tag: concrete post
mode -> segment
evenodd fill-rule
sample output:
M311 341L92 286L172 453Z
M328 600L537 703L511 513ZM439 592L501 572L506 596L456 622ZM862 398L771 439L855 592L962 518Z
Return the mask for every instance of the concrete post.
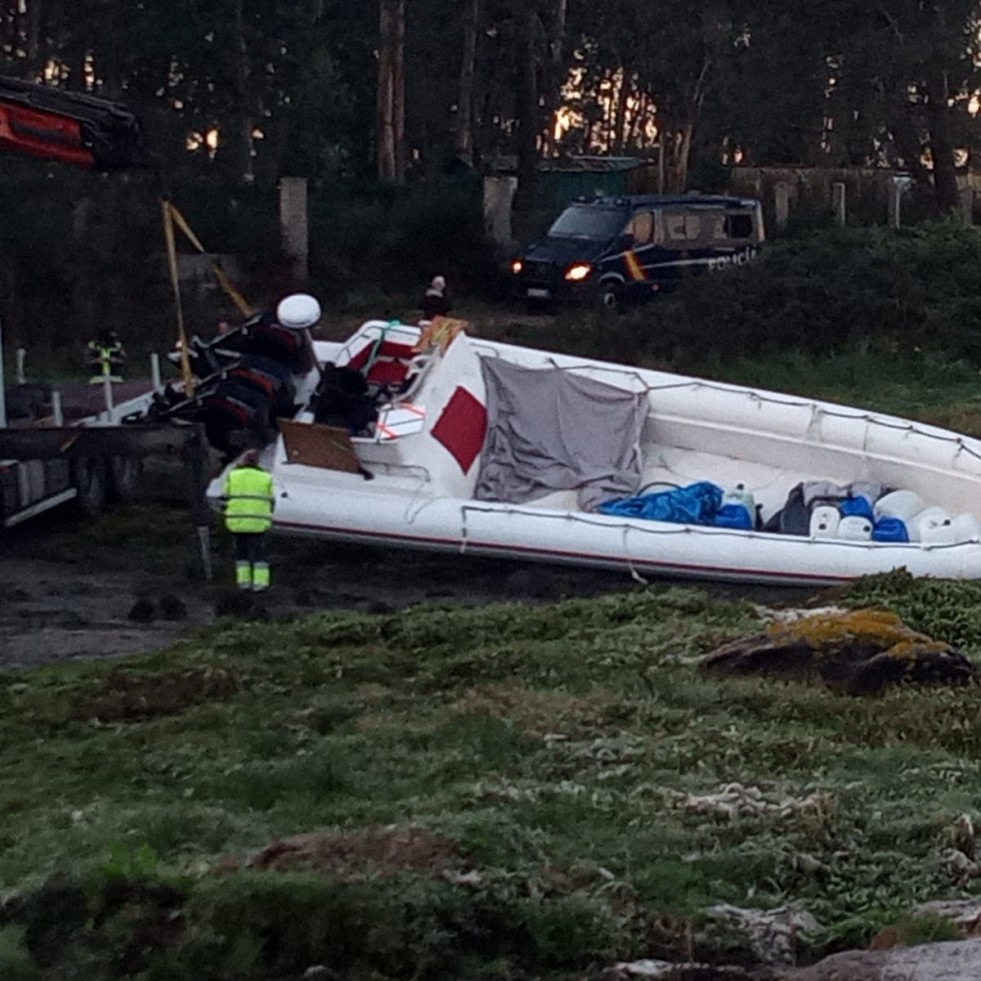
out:
M966 225L973 225L973 219L974 191L970 188L963 188L960 192L960 209L962 222Z
M846 185L842 182L832 182L832 207L834 218L834 222L837 227L844 227L846 223Z
M790 187L788 182L784 181L778 181L774 187L774 196L776 223L778 229L783 230L787 225L789 216Z
M151 360L151 373L152 387L155 392L161 391L162 387L160 365L160 361L158 353L152 352L150 356Z
M62 405L62 399L60 390L55 390L51 392L52 406L52 415L54 426L61 428L64 424L64 419Z
M496 245L507 248L513 245L512 217L512 206L517 187L517 178L509 175L495 175L485 177L483 183L483 207L485 226L488 236Z
M194 532L194 540L196 560L195 566L201 578L210 582L212 578L210 531L211 513L206 494L208 484L207 469L207 441L203 424L195 422L181 449L187 480L189 498L189 513Z
M901 225L901 200L904 189L904 184L900 181L894 178L889 182L888 189L888 222L890 227L898 229Z
M281 234L285 250L293 261L293 278L296 285L300 287L306 286L309 276L309 240L307 206L307 178L285 177L280 180L279 193Z
M115 422L115 409L111 378L108 374L103 377L103 389L106 413L107 420L111 423Z
M16 351L16 380L18 385L23 385L26 381L25 371L26 349L19 347Z

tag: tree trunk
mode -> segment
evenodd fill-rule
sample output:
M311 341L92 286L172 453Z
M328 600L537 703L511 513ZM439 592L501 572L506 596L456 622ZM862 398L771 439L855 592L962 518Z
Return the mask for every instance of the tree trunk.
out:
M518 185L514 202L515 212L525 217L533 210L536 196L538 153L537 141L539 133L540 112L535 43L535 17L534 12L527 0L518 22L519 35L517 39L518 71Z
M394 181L396 172L395 151L394 114L393 115L394 95L392 86L393 28L394 0L381 0L380 11L377 98L377 170L379 181Z
M924 149L918 131L916 120L911 118L912 108L904 91L898 98L897 103L891 114L890 127L893 142L905 167L913 177L919 187L927 191L936 208L936 196L932 173L923 161Z
M627 110L630 93L629 76L625 68L621 68L619 75L619 84L617 88L617 95L614 126L614 138L611 148L615 153L622 154L627 141Z
M25 45L27 60L26 68L33 75L42 68L39 55L40 51L40 32L42 0L29 0L26 13L27 15Z
M405 117L404 51L405 45L405 0L399 0L395 6L394 43L392 62L393 117L393 128L395 140L395 157L396 169L395 178L398 183L404 182L406 166Z
M234 94L235 102L235 127L238 132L233 136L235 149L233 156L237 175L245 184L254 182L253 141L254 117L251 110L249 92L250 69L247 43L244 30L243 9L243 0L235 0L233 11Z
M404 175L405 160L404 151L404 80L403 63L404 41L404 0L381 0L379 27L379 52L377 109L378 123L378 178L383 181L401 181Z
M926 106L930 129L930 139L934 184L938 210L943 214L953 213L959 206L959 193L957 183L953 143L950 130L948 98L948 81L946 72L939 70L930 73L926 81L927 102Z
M470 0L464 22L461 69L458 96L455 142L455 155L469 166L473 166L473 121L474 87L477 45L477 36L480 20L480 0Z
M565 64L564 55L568 5L568 0L553 0L551 24L548 40L549 49L545 115L548 124L546 136L546 149L552 155L555 151L555 135L558 122L557 114L561 101L562 88L565 81Z

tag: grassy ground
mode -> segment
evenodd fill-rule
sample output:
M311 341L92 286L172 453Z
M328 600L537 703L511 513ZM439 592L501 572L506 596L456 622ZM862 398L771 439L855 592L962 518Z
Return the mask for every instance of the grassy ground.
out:
M418 608L386 616L321 615L283 624L224 624L161 655L0 676L0 771L3 781L0 884L19 893L0 913L0 973L3 977L292 978L321 963L341 977L573 977L622 957L661 955L753 960L751 954L705 920L704 908L722 902L759 908L794 903L816 914L823 929L806 941L811 954L866 939L917 901L959 895L971 886L944 864L944 853L981 793L978 689L900 690L873 700L845 699L818 687L703 678L692 659L759 625L749 604L714 601L698 590L639 588L631 593L546 607ZM913 583L895 575L857 584L851 602L887 602L917 626L981 652L981 589L973 585ZM727 809L710 797L735 783L746 789L745 805ZM312 833L305 840L263 852L276 838Z
M765 908L788 904L813 912L821 928L797 940L804 959L866 941L921 900L969 895L975 890L972 868L952 865L951 848L970 859L981 788L979 689L900 689L874 699L846 698L814 685L706 678L696 667L699 656L760 626L755 607L693 590L651 585L593 599L460 610L429 606L367 616L334 612L280 622L222 621L161 654L0 674L0 920L0 977L6 980L287 981L320 964L325 978L581 978L619 959L656 956L753 963L759 955L706 911L716 903ZM705 375L903 413L981 435L973 367L859 350L830 360L801 357L700 365ZM915 627L981 657L981 586L913 581L895 575L859 582L834 598L852 605L888 605ZM145 511L55 543L62 561L101 562L115 547L150 556L176 539L174 520L157 522ZM487 332L546 345L556 324L507 321ZM912 932L944 936L922 922Z

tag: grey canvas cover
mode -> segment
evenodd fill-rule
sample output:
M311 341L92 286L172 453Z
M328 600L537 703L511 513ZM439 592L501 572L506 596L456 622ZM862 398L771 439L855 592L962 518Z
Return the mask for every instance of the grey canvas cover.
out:
M632 393L559 368L531 369L489 357L480 359L486 391L487 431L474 495L477 499L516 503L528 502L556 490L577 489L580 508L591 510L603 501L634 494L639 487L641 468L640 437L646 410L646 393Z

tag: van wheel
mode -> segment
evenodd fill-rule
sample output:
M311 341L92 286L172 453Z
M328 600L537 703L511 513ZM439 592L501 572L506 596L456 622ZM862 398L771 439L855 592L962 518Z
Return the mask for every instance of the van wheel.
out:
M93 517L102 512L105 507L108 495L108 485L106 462L100 457L79 457L74 460L72 478L77 494L76 501L81 512L88 517Z
M623 308L623 294L621 286L615 282L609 282L601 285L599 297L601 307L611 312L621 312Z
M117 500L128 502L134 500L138 491L144 463L139 455L115 455L109 458L109 475L112 493Z

